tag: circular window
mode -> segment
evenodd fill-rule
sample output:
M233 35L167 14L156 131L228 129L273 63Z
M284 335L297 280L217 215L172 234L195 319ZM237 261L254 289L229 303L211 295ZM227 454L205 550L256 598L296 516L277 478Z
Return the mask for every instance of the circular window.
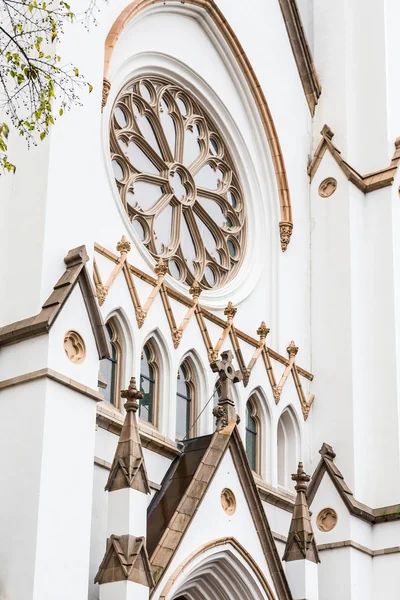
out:
M110 136L111 156L115 180L123 204L138 235L153 257L167 259L171 276L190 285L197 279L204 289L219 287L235 275L242 259L245 245L245 213L242 193L235 166L218 129L206 112L186 89L160 77L146 77L130 81L119 93L112 111Z

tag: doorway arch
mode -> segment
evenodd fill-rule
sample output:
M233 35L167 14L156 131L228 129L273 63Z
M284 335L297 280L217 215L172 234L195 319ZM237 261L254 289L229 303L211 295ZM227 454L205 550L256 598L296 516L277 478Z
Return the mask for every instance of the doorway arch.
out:
M254 560L235 538L222 538L211 542L195 551L179 565L166 583L160 595L152 596L161 600L275 600L275 596L263 572Z

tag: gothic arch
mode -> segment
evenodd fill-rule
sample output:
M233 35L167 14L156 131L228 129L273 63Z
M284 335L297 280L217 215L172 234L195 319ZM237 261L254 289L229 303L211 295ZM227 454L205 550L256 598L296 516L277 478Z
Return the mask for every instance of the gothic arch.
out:
M278 136L273 119L259 81L244 50L234 32L222 13L213 0L186 0L186 4L204 9L222 35L243 74L257 108L267 139L274 168L280 204L280 235L282 251L285 251L290 240L293 226L290 194L285 164ZM174 0L133 0L119 15L109 31L105 41L104 72L103 101L103 107L106 103L109 90L111 85L107 78L111 58L116 44L121 33L130 21L147 8L156 4L165 4Z
M275 600L275 597L261 569L252 557L236 539L231 537L227 537L214 540L196 550L185 559L176 569L166 583L160 595L158 600L180 600L184 598L191 600L208 600L215 597L215 594L208 595L208 585L212 582L212 590L218 589L218 597L222 600Z
M161 431L167 430L168 414L168 408L162 398L169 398L169 386L168 375L171 371L171 359L167 344L162 334L158 328L155 328L145 336L138 350L138 365L140 365L143 348L147 345L151 347L152 355L151 360L154 364L155 374L157 378L155 389L156 398L155 399L155 407L156 413L154 421L154 425ZM140 373L140 366L138 368Z
M295 473L300 456L301 443L300 436L300 430L295 413L291 406L287 406L282 413L278 421L277 428L277 449L278 485L290 489L291 487L291 473Z
M272 454L271 441L272 435L271 426L272 422L270 406L267 397L262 388L259 386L252 390L248 397L246 402L251 402L254 408L253 413L258 423L259 429L258 467L257 471L266 481L270 481L271 477L271 458Z

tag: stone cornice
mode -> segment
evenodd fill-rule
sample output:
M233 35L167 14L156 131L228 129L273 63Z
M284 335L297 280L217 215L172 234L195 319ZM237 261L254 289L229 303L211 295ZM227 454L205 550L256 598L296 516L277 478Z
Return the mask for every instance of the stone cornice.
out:
M61 384L71 389L95 400L99 402L103 400L104 396L96 390L84 385L79 382L68 377L58 372L48 368L45 368L4 380L0 382L0 391L14 386L30 382L44 378L48 378Z

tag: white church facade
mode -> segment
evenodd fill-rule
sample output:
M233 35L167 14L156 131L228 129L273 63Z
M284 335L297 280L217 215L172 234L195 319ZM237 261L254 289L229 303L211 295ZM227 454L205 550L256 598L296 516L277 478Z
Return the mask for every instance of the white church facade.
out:
M46 141L31 149L10 133L10 156L19 165L15 174L0 176L0 600L394 600L399 597L400 537L400 352L400 88L398 76L400 5L394 0L132 0L117 0L99 5L96 27L67 26L62 39L62 58L77 65L94 87L81 106L62 116Z

